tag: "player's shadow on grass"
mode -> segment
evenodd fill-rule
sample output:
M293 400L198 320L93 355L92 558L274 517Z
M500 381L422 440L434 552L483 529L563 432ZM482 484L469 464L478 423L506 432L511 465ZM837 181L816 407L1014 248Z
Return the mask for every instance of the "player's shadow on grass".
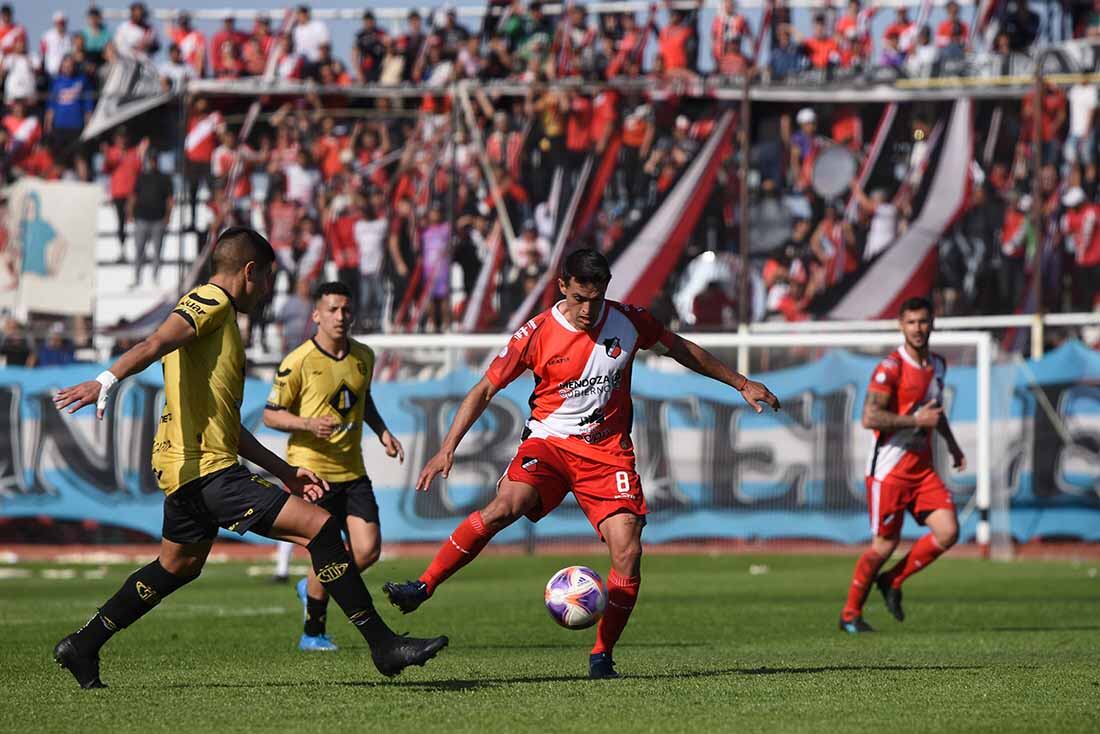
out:
M543 649L576 649L576 643L564 641L559 643L496 643L465 645L464 649L477 650L520 650ZM713 644L706 642L640 642L625 644L621 647L640 648L684 648L707 647Z
M1048 632L1071 631L1096 631L1100 630L1100 625L1078 625L1076 626L1012 626L994 627L988 628L989 631L1000 632Z
M737 675L788 675L870 671L924 671L981 670L984 666L944 665L840 665L832 666L768 668L733 668L646 674L628 674L623 680L664 680L668 681L722 677ZM494 688L510 685L573 682L587 681L583 676L547 675L543 676L491 677L476 679L450 679L430 681L413 681L409 680L393 681L390 685L429 691L467 691Z
M224 688L228 689L330 687L397 687L436 692L455 691L459 692L497 688L511 685L579 682L588 682L583 675L547 675L541 676L490 677L472 679L412 680L383 681L379 680L309 681L224 682L191 682L146 686L147 689L201 689ZM670 681L712 678L740 675L791 675L873 671L925 671L980 670L985 666L943 665L835 665L837 666L732 668L654 673L628 674L624 680Z

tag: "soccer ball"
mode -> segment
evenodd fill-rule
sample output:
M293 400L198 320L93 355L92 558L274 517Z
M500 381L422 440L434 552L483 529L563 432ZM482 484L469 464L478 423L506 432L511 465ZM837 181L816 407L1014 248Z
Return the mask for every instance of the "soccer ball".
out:
M545 603L550 615L557 624L569 629L583 629L591 626L597 622L603 614L607 601L607 592L603 581L597 573L589 568L581 566L570 566L560 570L551 577L545 588Z

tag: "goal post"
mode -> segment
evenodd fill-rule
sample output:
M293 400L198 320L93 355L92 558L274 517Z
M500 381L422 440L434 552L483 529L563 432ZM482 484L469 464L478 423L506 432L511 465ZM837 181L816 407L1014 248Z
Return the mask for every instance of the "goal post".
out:
M736 394L706 379L692 375L670 359L640 352L634 378L635 416L634 435L651 514L647 535L651 542L702 539L734 540L801 539L865 542L869 536L862 470L871 439L858 423L862 396L876 362L901 343L900 334L876 332L829 333L699 333L685 335L732 365L747 359L752 376L766 381L786 404L781 416L754 416ZM935 331L931 337L931 348L945 353L949 363L947 409L970 464L965 475L953 475L947 463L937 465L960 505L961 536L997 559L1011 556L1007 501L995 502L992 462L994 352L991 334L983 331ZM510 336L492 334L363 335L361 339L377 352L376 390L407 410L421 411L408 425L411 463L424 462L436 451L458 402ZM460 449L452 475L432 509L406 487L402 508L416 507L427 525L432 512L452 518L487 499L517 444L532 384L528 374L506 389ZM512 532L501 540L534 543L591 534L582 517L563 508L527 531L526 538ZM907 538L919 530L911 522L906 525ZM424 413L429 401L436 413ZM398 398L413 392L421 398Z

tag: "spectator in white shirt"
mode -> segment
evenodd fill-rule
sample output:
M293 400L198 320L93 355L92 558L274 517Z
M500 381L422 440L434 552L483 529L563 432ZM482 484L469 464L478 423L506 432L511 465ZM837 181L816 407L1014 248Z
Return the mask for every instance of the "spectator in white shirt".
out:
M196 78L195 69L185 61L180 47L176 44L172 44L169 48L169 59L161 64L158 71L162 80L170 90L183 90L188 80Z
M45 32L40 41L40 52L45 72L51 77L56 76L60 69L62 59L72 51L72 42L67 29L67 19L63 11L57 11L52 16L53 27Z
M372 196L372 201L365 209L365 216L355 223L353 234L359 250L359 264L361 277L360 292L359 326L368 332L380 331L384 294L383 266L389 232L389 223L384 213L384 198Z
M297 8L297 22L293 30L294 49L309 63L315 64L321 60L322 54L321 47L326 44L331 44L331 37L326 24L321 21L311 19L309 6L302 5Z
M309 157L309 153L304 149L300 149L294 162L284 167L283 171L286 181L286 188L285 195L287 200L300 204L308 212L315 212L315 196L317 188L320 183L320 174L316 167L312 166Z
M142 60L147 60L160 48L155 31L148 23L146 6L142 3L136 2L130 5L130 19L119 26L114 35L113 44L116 52L120 57Z
M4 54L0 67L3 72L4 80L4 101L9 104L19 99L34 100L36 91L35 69L38 61L26 52L26 37L17 37L11 50Z
M1094 150L1096 141L1096 111L1100 103L1100 94L1095 84L1077 83L1066 92L1069 104L1069 128L1064 153L1067 164L1079 163L1090 168L1095 162Z
M917 38L905 62L905 69L910 77L923 77L931 73L932 68L938 57L938 49L933 42L929 26L924 26L918 31Z

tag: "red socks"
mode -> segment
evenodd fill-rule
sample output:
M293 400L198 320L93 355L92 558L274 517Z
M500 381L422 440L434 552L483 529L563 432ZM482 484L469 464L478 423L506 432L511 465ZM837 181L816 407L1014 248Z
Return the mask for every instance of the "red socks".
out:
M598 623L596 643L592 649L592 654L603 653L610 653L624 630L637 599L640 585L640 576L632 577L621 577L613 569L609 572L607 581L608 593L608 600L604 615Z
M919 539L905 556L892 568L885 574L893 588L900 588L905 579L926 567L944 553L946 549L940 547L932 533L928 533Z
M869 593L873 581L878 571L887 559L879 555L872 549L867 549L860 557L856 564L848 594L848 598L842 613L842 619L849 620L861 616L863 606Z
M493 534L485 525L479 512L475 511L466 518L443 544L437 554L419 580L426 584L429 595L433 594L436 587L472 560L487 545Z

